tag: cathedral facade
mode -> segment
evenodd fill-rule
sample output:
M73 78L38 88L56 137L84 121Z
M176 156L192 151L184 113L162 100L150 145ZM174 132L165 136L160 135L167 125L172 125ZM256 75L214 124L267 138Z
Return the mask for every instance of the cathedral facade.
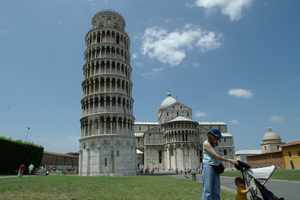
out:
M234 159L234 148L233 137L228 131L227 124L222 122L200 122L192 120L192 109L176 99L169 93L162 102L158 110L158 122L135 122L134 129L136 140L138 167L145 169L163 171L181 171L195 169L193 170L201 168L202 156L202 145L207 135L208 130L212 128L217 128L221 130L222 134L222 138L218 150L220 154L228 158Z

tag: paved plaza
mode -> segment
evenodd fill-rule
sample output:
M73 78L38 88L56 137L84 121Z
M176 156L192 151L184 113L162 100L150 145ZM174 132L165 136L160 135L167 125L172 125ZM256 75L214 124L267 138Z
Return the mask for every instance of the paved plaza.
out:
M300 181L292 181L280 180L276 180L272 179L274 180L269 180L267 184L266 183L267 188L273 192L274 192L274 194L278 196L283 197L288 200L295 200L299 199L298 192L296 192L300 187ZM235 191L234 177L223 177L225 176L221 177L221 183L223 187L230 191ZM201 176L198 176L197 178L201 183Z

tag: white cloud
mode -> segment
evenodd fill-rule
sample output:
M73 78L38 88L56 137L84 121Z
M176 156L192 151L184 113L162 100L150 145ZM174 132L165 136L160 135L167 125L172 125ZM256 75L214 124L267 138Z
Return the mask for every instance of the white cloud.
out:
M240 19L241 19L242 16L245 9L251 6L251 5L254 0L196 0L195 4L197 5L195 6L201 7L207 9L217 9L221 10L222 14L229 16L229 17L232 21L236 21Z
M198 118L202 118L207 116L207 113L199 111L196 111L195 116Z
M270 121L274 123L283 123L287 121L286 117L279 115L274 115L270 117Z
M239 98L248 98L248 99L253 97L253 93L249 90L240 88L234 88L236 89L231 89L228 91L228 95L233 96Z
M239 125L239 121L237 120L231 120L230 119L229 124L234 125Z
M205 30L201 28L190 25L185 25L182 29L178 29L170 32L163 28L157 27L151 27L146 29L143 36L142 47L142 54L146 55L163 63L173 65L171 66L179 65L186 57L187 51L188 49L199 48L203 52L210 50L215 49L221 46L221 34Z
M197 5L194 3L186 2L185 5L186 7L191 8L195 7Z

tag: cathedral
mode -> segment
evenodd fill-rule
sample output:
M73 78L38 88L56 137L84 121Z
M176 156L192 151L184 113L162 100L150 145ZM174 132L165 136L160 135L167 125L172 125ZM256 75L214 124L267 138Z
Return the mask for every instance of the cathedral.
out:
M199 169L201 165L202 155L202 143L206 138L208 130L212 128L217 128L221 130L222 134L222 138L218 150L220 154L228 158L234 159L234 148L233 137L228 131L227 123L221 122L200 122L192 120L192 109L176 99L169 93L168 93L158 109L157 115L158 121L156 122L134 122L134 133L136 138L137 156L138 168L161 171L182 171L190 169ZM233 166L225 166L229 168Z

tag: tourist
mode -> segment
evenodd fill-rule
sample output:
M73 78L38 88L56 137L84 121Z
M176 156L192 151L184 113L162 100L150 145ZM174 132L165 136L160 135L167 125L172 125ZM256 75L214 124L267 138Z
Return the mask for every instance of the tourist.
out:
M21 177L22 177L25 169L25 164L22 163L19 167L18 172L18 176Z
M236 177L235 180L236 190L237 188L236 193L236 198L234 199L239 200L247 200L247 193L249 190L249 188L246 188L245 183L241 177Z
M211 129L207 134L207 140L204 141L203 146L203 169L202 173L203 185L202 200L220 200L220 175L224 170L224 166L222 163L222 161L228 162L232 164L237 164L237 160L227 159L218 154L216 148L222 136L220 130L218 129Z
M29 174L29 175L33 175L32 174L34 168L34 165L31 163L28 168Z

